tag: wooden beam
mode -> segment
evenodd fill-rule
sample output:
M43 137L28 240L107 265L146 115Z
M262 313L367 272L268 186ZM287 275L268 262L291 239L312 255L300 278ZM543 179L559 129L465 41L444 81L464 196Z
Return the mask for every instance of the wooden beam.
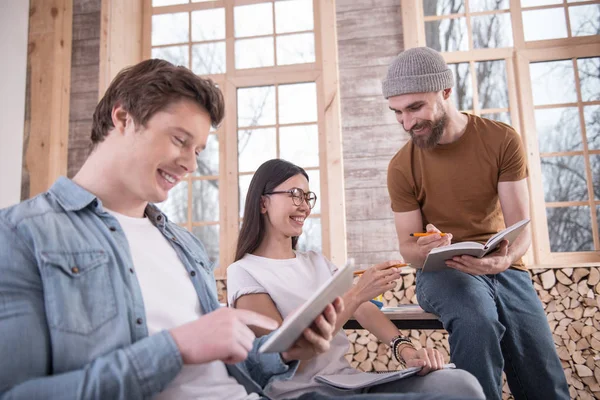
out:
M234 262L238 233L240 222L238 196L238 168L237 145L238 141L237 126L237 84L231 81L235 75L235 57L234 48L235 44L234 33L234 8L232 3L228 2L224 5L226 9L226 70L225 79L217 82L223 93L225 104L225 117L219 130L221 131L219 148L220 170L220 205L220 267L214 271L215 279L226 279L227 267Z
M519 51L531 62L558 60L568 58L574 58L597 57L599 53L598 49L600 48L600 40L596 35L594 36L583 37L570 39L569 42L576 42L574 43L566 43L559 40L551 42L556 43L560 43L560 45L555 47L549 45L545 48L536 48Z
M30 196L32 197L47 190L60 175L66 175L68 142L71 62L72 36L72 0L31 0L30 6L29 51L28 67L30 71L30 136L25 158L30 177Z
M342 150L341 113L338 61L335 1L314 1L315 18L316 58L322 69L322 75L317 80L317 88L321 94L317 96L319 121L319 136L321 175L322 211L329 218L321 218L323 237L322 249L324 254L337 266L345 265L347 256L344 173Z
M235 261L235 254L240 223L238 196L238 169L237 146L238 141L237 126L237 87L226 79L221 88L224 94L226 114L221 129L221 142L219 147L220 167L220 207L220 216L221 220L220 231L220 267L214 271L216 279L225 279L227 267ZM228 25L228 35L233 33L233 28L229 29ZM233 6L230 10L233 20Z
M542 181L541 159L539 155L531 84L529 66L530 60L517 52L515 60L516 84L518 89L520 128L520 132L527 156L529 175L528 183L530 195L530 211L532 218L532 246L535 264L547 264L551 263L549 238Z
M99 96L102 96L112 80L121 69L138 63L143 60L143 52L142 41L144 25L143 23L144 7L150 7L150 2L145 0L102 0L101 21L99 89ZM150 15L148 11L146 15Z
M401 4L402 22L404 27L403 31L404 41L404 49L425 46L426 42L424 23L422 22L423 14L423 6L421 1L407 0L402 0Z

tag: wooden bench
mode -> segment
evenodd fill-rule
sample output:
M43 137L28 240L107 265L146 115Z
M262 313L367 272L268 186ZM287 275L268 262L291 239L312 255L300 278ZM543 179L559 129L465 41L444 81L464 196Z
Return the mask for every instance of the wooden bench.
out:
M431 329L435 330L440 329L444 329L442 323L435 314L425 312L419 305L412 304L408 304L390 308L383 308L382 311L395 325L399 329ZM354 319L349 319L344 326L344 329L365 329Z

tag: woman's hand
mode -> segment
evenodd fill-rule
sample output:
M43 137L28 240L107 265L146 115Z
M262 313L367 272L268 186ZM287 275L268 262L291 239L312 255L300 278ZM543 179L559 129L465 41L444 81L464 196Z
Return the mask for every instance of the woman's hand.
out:
M422 348L417 350L410 346L405 346L400 351L400 356L405 362L407 367L422 367L421 371L419 371L418 375L425 375L432 371L442 369L444 365L443 355L437 350L432 348Z
M312 325L304 330L302 335L293 345L289 350L280 354L285 363L294 360L307 360L312 358L329 350L331 341L335 334L336 321L344 309L344 304L342 298L337 297L334 302L328 305L323 312L314 320Z
M389 290L392 290L396 285L395 281L401 277L400 270L399 268L389 268L390 266L402 263L402 261L389 261L370 267L363 273L358 281L351 290L353 291L355 296L362 302L368 301Z

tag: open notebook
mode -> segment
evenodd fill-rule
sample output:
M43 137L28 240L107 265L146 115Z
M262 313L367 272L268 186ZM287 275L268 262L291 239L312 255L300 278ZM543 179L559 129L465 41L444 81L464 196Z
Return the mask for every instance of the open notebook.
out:
M422 270L425 272L438 271L447 268L445 261L451 259L455 256L468 255L475 257L481 258L497 249L503 240L507 240L511 245L522 232L530 221L529 218L516 223L509 227L495 234L484 244L468 241L455 243L447 246L435 248L430 251L426 259Z
M417 374L421 369L421 367L413 367L397 371L390 372L368 373L346 374L318 375L315 379L317 381L338 389L352 390L365 388L389 382L406 378ZM446 364L443 368L455 368L455 364Z

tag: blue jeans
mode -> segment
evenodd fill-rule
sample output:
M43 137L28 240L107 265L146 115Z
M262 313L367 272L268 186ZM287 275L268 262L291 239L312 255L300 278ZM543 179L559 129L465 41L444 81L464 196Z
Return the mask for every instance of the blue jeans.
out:
M439 315L444 327L448 331L452 362L459 368L468 371L478 378L488 400L500 400L502 396L502 370L506 373L508 384L515 399L569 399L568 387L545 314L528 272L511 269L496 275L473 276L449 268L438 272L417 272L416 289L419 304L426 311Z

